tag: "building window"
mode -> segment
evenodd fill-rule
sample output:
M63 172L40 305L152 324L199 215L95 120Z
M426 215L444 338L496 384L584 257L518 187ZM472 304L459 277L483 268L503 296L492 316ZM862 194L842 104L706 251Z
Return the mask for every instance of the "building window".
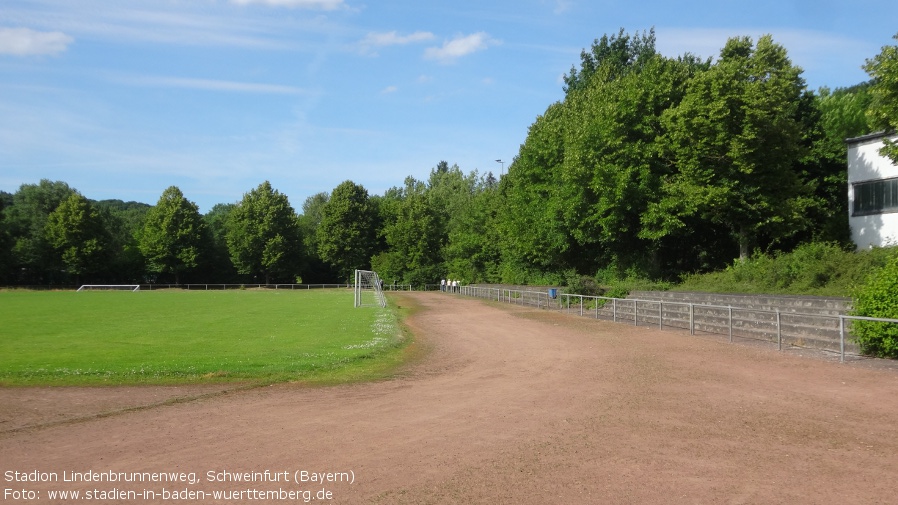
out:
M878 214L890 212L898 212L898 178L887 179L857 183L853 184L854 192L853 215L861 215Z

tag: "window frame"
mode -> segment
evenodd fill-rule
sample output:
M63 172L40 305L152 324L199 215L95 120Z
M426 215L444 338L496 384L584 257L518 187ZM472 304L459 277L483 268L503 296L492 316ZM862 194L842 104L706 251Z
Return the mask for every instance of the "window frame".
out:
M852 210L852 216L858 216L877 215L898 212L898 177L885 178L854 182L852 184L853 193ZM881 184L881 189L876 189ZM865 208L860 208L863 204Z

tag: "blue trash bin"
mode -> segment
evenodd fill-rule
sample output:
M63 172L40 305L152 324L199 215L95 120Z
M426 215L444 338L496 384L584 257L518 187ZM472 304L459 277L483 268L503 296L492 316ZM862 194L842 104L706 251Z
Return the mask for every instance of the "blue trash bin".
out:
M556 299L557 295L557 288L549 288L548 291L548 296L552 299Z

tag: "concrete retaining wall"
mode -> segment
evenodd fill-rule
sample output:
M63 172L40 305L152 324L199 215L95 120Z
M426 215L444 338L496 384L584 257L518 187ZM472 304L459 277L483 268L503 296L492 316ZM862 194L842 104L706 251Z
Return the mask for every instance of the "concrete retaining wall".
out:
M689 328L689 306L680 304L693 304L694 327L696 331L729 335L731 327L734 338L748 338L782 342L784 346L791 345L838 350L840 345L839 315L847 315L851 306L851 300L846 298L799 296L716 294L717 293L637 291L630 294L629 299L651 300L659 303L642 303L647 306L640 310L640 321L643 317L642 312L658 311L663 304L665 325ZM856 352L857 348L848 338L845 351Z
M694 331L732 336L734 340L741 339L763 340L786 346L809 347L836 351L840 349L839 315L847 315L851 307L850 298L771 295L750 295L665 291L632 291L627 299L595 301L584 297L582 307L579 297L559 297L550 301L544 297L531 299L525 294L515 294L508 302L537 306L548 303L548 307L585 316L644 326L689 329L691 320ZM547 286L480 285L484 287L547 293ZM845 351L857 354L857 347L846 334ZM564 288L558 288L559 296L564 292Z

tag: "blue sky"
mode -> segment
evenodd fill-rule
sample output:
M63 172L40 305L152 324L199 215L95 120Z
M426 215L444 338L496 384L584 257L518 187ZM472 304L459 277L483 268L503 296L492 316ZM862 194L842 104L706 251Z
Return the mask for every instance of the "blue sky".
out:
M535 118L563 96L561 76L579 61L579 53L601 35L656 29L658 50L671 57L689 52L704 57L716 56L728 37L771 35L804 71L809 88L850 86L868 79L860 66L889 44L898 27L894 1L646 1L638 2L559 0L474 1L238 0L4 0L0 6L0 190L15 192L21 184L47 179L65 181L91 199L117 198L154 204L167 186L176 185L206 213L215 203L232 203L267 179L300 211L304 199L350 179L378 195L410 176L424 180L441 159L466 171L501 172L497 158L511 163Z

